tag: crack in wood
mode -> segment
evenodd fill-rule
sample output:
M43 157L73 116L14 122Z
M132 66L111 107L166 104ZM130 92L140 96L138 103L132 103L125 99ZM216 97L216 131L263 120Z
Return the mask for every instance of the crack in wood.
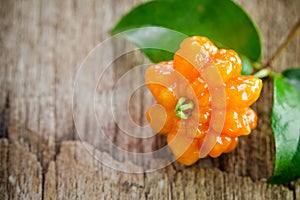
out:
M6 96L5 105L3 109L0 113L0 138L2 137L9 138L8 130L9 122L10 103L9 100L9 91L8 91Z

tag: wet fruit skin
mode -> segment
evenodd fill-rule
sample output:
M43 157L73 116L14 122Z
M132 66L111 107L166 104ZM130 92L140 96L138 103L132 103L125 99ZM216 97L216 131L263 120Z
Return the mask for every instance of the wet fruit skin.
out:
M198 160L201 147L209 128L217 127L220 124L210 124L212 112L216 112L225 113L224 118L224 124L218 137L216 137L213 145L208 155L215 158L224 153L230 152L236 148L238 141L238 137L242 135L247 135L257 126L257 117L255 112L249 107L259 98L262 87L262 81L254 76L245 76L241 75L241 61L237 53L233 50L219 49L206 37L195 36L185 39L182 43L179 50L174 54L174 61L162 62L148 68L145 75L146 84L157 102L148 109L146 113L147 118L150 125L154 131L160 134L167 134L167 141L177 161L185 165L190 165L194 163ZM198 60L200 50L206 53L206 55L213 63L221 77L226 96L225 103L222 109L215 108L214 109L209 86L202 74Z

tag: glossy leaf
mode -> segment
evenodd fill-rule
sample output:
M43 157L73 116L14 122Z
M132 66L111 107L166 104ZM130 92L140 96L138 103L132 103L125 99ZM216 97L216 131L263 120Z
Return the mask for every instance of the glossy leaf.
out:
M289 69L284 71L283 74L284 76L288 78L289 83L296 88L296 89L299 95L300 93L300 68L292 68L294 69Z
M148 47L140 37L144 35L149 35L149 33L139 31L138 35L133 29L148 26L158 26L177 31L183 35L190 36L197 35L206 36L220 48L228 48L236 50L239 54L247 57L253 61L259 61L261 53L261 44L259 34L255 26L243 9L232 1L228 0L177 0L153 0L140 5L132 10L121 19L111 32L113 35L128 30L133 30L123 36L136 45L154 62L164 61L166 57L170 59L173 52L169 53L163 52L159 54L148 49L143 49ZM161 42L165 45L172 45L178 48L181 41L174 39L168 39L169 43L165 42L165 35L157 34L153 33L146 43L153 42Z
M288 77L280 76L274 76L274 101L271 118L272 128L275 140L276 154L275 168L274 169L273 175L268 182L275 183L282 183L290 181L300 177L300 120L300 105L299 94L297 90L300 86L299 79L295 76L289 74L291 73L286 71L284 74ZM297 80L293 82L296 84L291 84L292 79ZM298 72L299 69L293 72Z
M252 62L246 57L242 56L241 55L242 65L242 69L241 74L243 75L247 75L252 74L253 70L254 71Z
M157 63L163 61L173 60L173 55L179 48L180 43L188 36L179 32L169 29L162 27L152 26L143 27L132 29L122 32L122 36L124 37L142 50L152 62Z

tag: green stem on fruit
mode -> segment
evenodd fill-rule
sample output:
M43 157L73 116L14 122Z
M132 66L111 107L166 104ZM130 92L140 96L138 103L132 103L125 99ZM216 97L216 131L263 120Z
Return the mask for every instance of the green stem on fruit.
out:
M255 73L254 76L258 78L263 78L267 77L272 73L273 73L270 67L266 67L268 68L264 68Z
M185 97L180 97L178 101L176 106L174 110L175 115L180 118L183 119L188 119L192 113L192 112L194 108L194 102L191 100Z

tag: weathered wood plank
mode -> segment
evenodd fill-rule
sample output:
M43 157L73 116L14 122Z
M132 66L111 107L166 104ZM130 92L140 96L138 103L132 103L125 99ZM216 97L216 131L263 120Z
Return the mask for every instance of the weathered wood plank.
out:
M2 111L4 110L8 93L8 80L9 78L7 77L8 73L8 69L9 63L12 61L9 59L7 59L9 54L9 42L5 41L10 39L6 36L11 33L12 25L11 26L13 17L12 16L12 12L7 12L7 10L12 10L12 6L13 4L12 2L9 2L5 3L1 3L0 12L0 25L1 29L0 34L0 47L1 51L0 56L0 104L1 119L2 117ZM2 135L1 131L0 135Z
M39 35L38 27L39 15L39 1L35 1L31 2L26 2L14 3L14 16L13 21L15 21L14 32L15 41L10 50L10 56L14 58L14 65L9 67L10 73L14 76L12 80L11 87L12 88L10 102L12 109L10 113L10 119L20 121L22 124L30 126L34 130L38 131L39 115L39 97L38 86L39 68L37 64L38 55L39 55L36 44L37 44ZM22 132L18 132L16 136L17 137L21 136ZM28 120L29 116L33 120ZM35 113L31 111L35 109Z
M254 182L249 178L240 177L231 173L222 172L217 169L203 169L195 166L178 170L171 165L163 169L154 172L143 174L135 174L119 172L96 161L94 155L97 153L104 154L94 149L92 156L81 142L63 142L55 161L51 161L45 175L44 196L45 199L80 198L87 198L91 199L108 198L117 199L121 198L140 199L158 199L162 198L177 199L184 199L188 198L197 199L231 199L235 198L252 199L255 197L262 199L293 199L293 192L283 186L269 185L263 181L258 181ZM11 199L36 198L42 197L42 169L34 154L28 149L21 146L20 143L13 141L10 145L7 139L1 139L0 151L1 153L1 164L0 171L4 181L1 181L1 188L9 189L4 191L4 197L9 195ZM113 159L108 155L103 155L107 159ZM122 165L133 165L129 163L118 163Z
M110 1L112 0L66 1L27 0L25 1L1 1L0 16L0 137L6 137L10 140L1 139L0 154L1 158L0 175L0 189L1 199L32 198L59 199L66 198L99 199L122 198L145 199L159 199L163 197L169 199L197 198L202 199L257 199L261 198L272 199L293 199L293 192L282 186L267 185L263 180L272 174L274 159L274 144L270 127L270 111L272 99L272 82L266 79L261 99L254 106L260 118L258 128L249 136L241 139L238 149L232 153L217 159L205 158L192 167L184 167L177 163L157 171L141 175L125 174L102 165L93 157L104 158L117 165L120 163L128 168L139 169L135 164L121 162L129 158L106 154L107 148L99 139L98 131L99 125L91 120L94 110L80 109L80 122L84 128L82 137L76 134L73 120L72 99L75 76L80 64L91 49L109 36L108 31L123 13L144 0ZM237 0L249 13L257 24L262 33L263 47L262 63L266 63L285 39L300 17L299 9L300 1L286 0L251 1ZM107 117L108 108L102 109L101 104L123 74L133 66L149 62L138 52L131 52L114 61L101 81L97 82L90 77L85 77L82 87L82 101L85 97L84 92L90 86L98 86L96 92L98 100L96 107L100 118ZM145 140L128 137L118 130L113 118L109 123L106 135L116 145L133 152L148 152L162 147L166 141L161 137L155 137ZM285 50L269 64L278 72L290 66L300 66L299 47L300 34L299 30ZM141 125L145 122L144 111L152 99L144 94L145 90L140 89L133 98L134 104L130 104L128 108L132 114L132 120ZM98 64L99 68L91 69L92 74L104 67L103 63L130 46L124 42L113 46L111 57L97 57L92 64ZM143 70L131 73L120 94L124 95L136 81L143 78ZM66 140L78 140L82 138L95 146L91 147L94 157L88 154L80 142L60 142ZM299 181L294 186L296 200L300 195ZM120 117L130 117L125 112L121 112ZM129 124L123 121L124 128L130 128ZM222 172L217 169L203 169L217 166ZM139 135L138 129L131 134ZM9 129L5 126L9 123Z
M57 198L57 184L56 167L56 163L53 161L51 161L47 169L47 173L45 173L44 187L43 188L44 194L43 198L46 200L50 199L52 200L56 200Z
M179 171L174 170L173 166L169 166L164 169L144 174L135 174L119 172L113 169L95 163L93 156L84 147L80 142L63 142L55 163L57 172L53 173L53 168L46 174L46 181L58 180L57 185L58 189L57 194L58 199L64 198L113 199L236 199L293 199L293 192L286 187L274 185L270 185L263 181L254 182L249 178L240 177L230 173L222 172L218 169L213 168L207 169L202 169L195 166ZM45 194L55 195L55 193L50 193L46 189ZM45 188L52 190L52 187ZM46 196L50 199L56 196L50 197Z
M42 199L42 181L43 183L42 174L42 168L35 155L29 152L29 150L21 146L18 142L14 141L10 143L8 143L7 139L1 139L0 145L1 158L2 162L6 162L0 165L1 179L1 195L2 199Z
M8 140L6 139L1 139L0 142L0 199L8 199L8 196L9 194L7 190L8 188L8 170L9 166L8 159Z

